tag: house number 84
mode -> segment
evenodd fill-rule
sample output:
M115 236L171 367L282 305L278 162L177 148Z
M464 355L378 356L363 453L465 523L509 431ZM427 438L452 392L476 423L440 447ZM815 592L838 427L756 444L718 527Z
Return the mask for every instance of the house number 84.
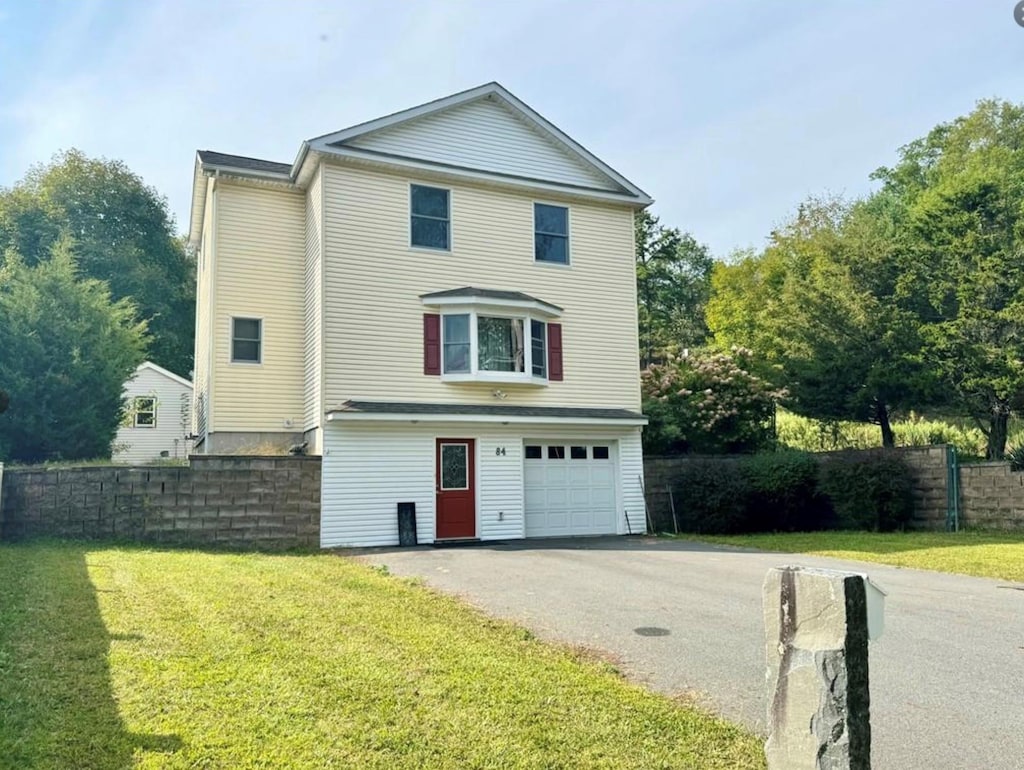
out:
M504 447L496 447L495 451L495 455L498 456L505 456L506 454L506 448Z

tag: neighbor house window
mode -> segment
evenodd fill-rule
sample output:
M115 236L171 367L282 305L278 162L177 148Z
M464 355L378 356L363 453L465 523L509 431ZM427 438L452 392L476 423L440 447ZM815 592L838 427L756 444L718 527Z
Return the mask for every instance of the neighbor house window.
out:
M536 203L534 207L535 221L534 229L535 233L535 261L563 264L569 264L569 245L568 208L546 204Z
M410 244L415 247L443 250L450 250L450 193L447 189L415 185L411 185L411 203Z
M156 428L156 399L153 397L136 397L133 403L134 423L134 427L139 428Z
M262 323L261 319L241 318L232 318L232 333L231 358L232 362L255 363L261 363L261 349Z
M443 360L445 373L469 373L471 369L470 315L466 314L450 314L443 317L444 324L443 335Z

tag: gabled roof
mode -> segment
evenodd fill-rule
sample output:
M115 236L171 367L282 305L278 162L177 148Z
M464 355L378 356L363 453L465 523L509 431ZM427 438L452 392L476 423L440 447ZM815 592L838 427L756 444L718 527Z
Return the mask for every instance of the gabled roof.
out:
M496 100L513 112L520 119L567 153L611 181L623 195L644 206L653 202L649 195L555 126L495 81L408 109L308 140L304 142L292 170L297 171L309 151L358 155L367 153L366 149L353 146L353 141L366 136L431 116L484 99ZM403 158L391 156L393 161L399 161Z
M191 389L194 386L192 382L150 361L145 361L137 367L135 374L136 376L144 370L151 370L175 382Z
M197 154L199 162L208 168L221 168L236 171L248 171L260 173L269 173L290 176L292 168L291 164L252 158L244 156L233 155L207 150L198 150Z
M206 175L222 173L268 183L306 185L314 165L305 163L310 156L324 155L417 171L532 188L537 190L619 202L642 208L653 202L650 196L497 83L493 82L305 141L301 145L295 161L291 164L206 150L198 151L195 166L189 240L194 246L198 243L206 198ZM455 120L446 113L486 103L501 106L516 124L527 127L544 141L534 146L549 154L533 165L541 167L542 173L527 173L534 169L481 168L479 164L454 162L443 153L425 156L405 152L399 132L414 134L431 120ZM543 170L552 168L548 161L577 164L578 177L546 178ZM501 139L484 134L481 153L486 154L488 147L509 149ZM438 143L458 147L459 141L444 135ZM386 140L389 131L392 141L390 145Z
M455 289L447 290L420 295L421 300L426 304L430 304L438 300L462 300L483 299L526 305L537 305L560 314L563 308L519 291L499 290L470 287L464 287Z

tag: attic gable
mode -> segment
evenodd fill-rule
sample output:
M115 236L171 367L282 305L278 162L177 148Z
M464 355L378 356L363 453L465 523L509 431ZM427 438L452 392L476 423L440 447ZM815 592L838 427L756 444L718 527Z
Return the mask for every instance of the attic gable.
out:
M491 175L506 178L593 191L618 198L629 198L642 205L650 204L650 198L641 190L590 153L495 82L312 140L306 144L311 149L387 162L429 164L455 172Z

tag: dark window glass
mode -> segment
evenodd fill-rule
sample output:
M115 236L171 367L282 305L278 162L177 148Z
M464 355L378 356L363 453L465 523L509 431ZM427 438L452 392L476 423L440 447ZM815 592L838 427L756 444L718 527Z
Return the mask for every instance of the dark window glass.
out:
M478 316L477 323L478 366L482 371L524 372L523 319Z
M565 459L565 446L548 446L547 451L548 459Z
M532 375L539 377L546 377L546 323L532 319L531 324L531 341Z
M535 260L540 261L567 264L569 260L568 245L568 208L537 203L535 207Z
M232 325L232 362L252 362L259 363L261 359L261 320L256 319L234 318Z
M587 459L587 448L584 446L572 446L570 449L570 459Z
M468 446L463 444L441 444L441 489L468 489Z
M525 447L525 455L526 459L542 459L542 450L541 446L533 445L529 445Z
M593 459L609 459L609 448L606 446L594 446L592 449L592 455Z
M411 185L411 232L410 241L413 246L446 250L450 248L449 227L450 223L449 202L449 190L417 185Z
M444 315L443 343L444 353L444 373L470 373L470 327L468 314Z

